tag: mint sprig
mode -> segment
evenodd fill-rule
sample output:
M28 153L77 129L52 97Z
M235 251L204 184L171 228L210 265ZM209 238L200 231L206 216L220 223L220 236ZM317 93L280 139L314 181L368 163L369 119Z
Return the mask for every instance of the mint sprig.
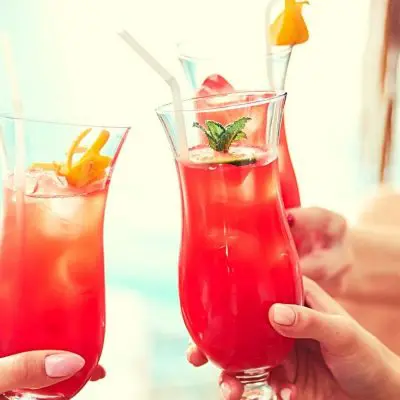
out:
M211 120L205 120L205 126L200 125L198 122L194 122L192 126L201 130L206 136L208 140L210 146L214 151L227 153L229 149L233 142L242 140L247 138L247 134L243 131L248 121L252 119L249 117L242 117L237 120L225 126L215 121Z

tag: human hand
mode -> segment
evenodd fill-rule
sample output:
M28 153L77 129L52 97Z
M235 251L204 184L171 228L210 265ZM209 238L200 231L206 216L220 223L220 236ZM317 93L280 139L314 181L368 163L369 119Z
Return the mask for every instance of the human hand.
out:
M32 351L3 358L0 359L0 392L3 393L22 388L35 389L46 387L67 379L71 377L81 370L85 363L84 359L78 355L72 353L61 351ZM97 366L92 376L91 380L96 381L105 377L105 371L101 366ZM5 398L0 394L0 398Z
M301 270L303 274L316 282L331 294L337 294L341 292L345 283L345 278L352 266L352 253L350 249L350 244L347 238L347 225L345 219L340 215L328 210L321 208L311 207L313 208L299 208L288 210L288 220L300 259Z
M270 377L270 383L280 395L282 400L362 400L366 399L373 400L400 398L400 359L373 336L356 323L343 308L314 282L305 277L304 284L306 303L310 308L293 305L276 304L270 308L269 319L274 329L283 336L298 339L292 354L281 366L273 370ZM240 400L244 387L235 378L223 373L220 379L221 390L226 400ZM208 361L193 344L188 351L188 360L195 366L203 365Z

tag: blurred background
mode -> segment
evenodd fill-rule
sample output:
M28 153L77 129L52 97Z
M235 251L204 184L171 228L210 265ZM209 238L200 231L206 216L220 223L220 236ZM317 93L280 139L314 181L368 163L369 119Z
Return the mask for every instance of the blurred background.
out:
M189 94L177 57L176 43L186 37L208 35L229 38L229 30L240 29L245 39L238 46L252 46L254 41L264 39L264 11L267 0L251 0L235 3L229 0L171 0L167 1L95 0L0 0L0 30L9 36L16 61L25 115L29 117L71 122L84 121L88 124L132 125L132 130L115 172L107 210L105 233L107 281L107 335L102 363L108 372L107 379L87 386L77 399L106 399L110 398L195 400L217 398L217 372L211 367L195 370L186 364L185 355L188 339L180 314L177 293L177 263L180 232L180 201L175 168L167 141L154 112L155 107L170 100L168 89L117 36L116 31L126 28L164 61L179 78L185 91ZM361 205L376 186L378 179L376 165L362 163L362 108L365 53L370 29L369 2L365 0L318 0L304 11L311 34L309 42L295 49L289 69L288 82L287 127L292 155L300 187L303 205L317 205L341 212L351 220L356 218ZM0 110L11 110L11 93L4 67L0 62Z

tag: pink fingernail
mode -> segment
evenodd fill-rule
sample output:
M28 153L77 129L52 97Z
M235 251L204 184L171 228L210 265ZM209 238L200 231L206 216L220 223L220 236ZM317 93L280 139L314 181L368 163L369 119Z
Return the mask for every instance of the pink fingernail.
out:
M80 356L76 354L70 353L64 353L60 354L56 354L50 355L45 358L45 371L48 377L55 378L62 378L71 376L75 374L82 369L85 364L85 360Z
M223 382L220 386L221 392L224 399L228 399L231 393L231 390L228 384L224 383Z
M296 315L293 309L289 306L282 304L275 304L273 307L273 318L274 322L280 325L287 326L291 326L295 323L296 319Z

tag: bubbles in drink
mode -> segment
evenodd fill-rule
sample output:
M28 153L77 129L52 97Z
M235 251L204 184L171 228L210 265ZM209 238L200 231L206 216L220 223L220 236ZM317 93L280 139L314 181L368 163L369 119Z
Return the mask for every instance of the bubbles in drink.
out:
M208 237L209 243L211 248L222 250L228 259L233 260L239 264L242 263L245 265L247 261L258 254L261 254L262 250L260 246L260 242L256 236L239 230L233 229L225 230L227 229L213 229L209 232Z

